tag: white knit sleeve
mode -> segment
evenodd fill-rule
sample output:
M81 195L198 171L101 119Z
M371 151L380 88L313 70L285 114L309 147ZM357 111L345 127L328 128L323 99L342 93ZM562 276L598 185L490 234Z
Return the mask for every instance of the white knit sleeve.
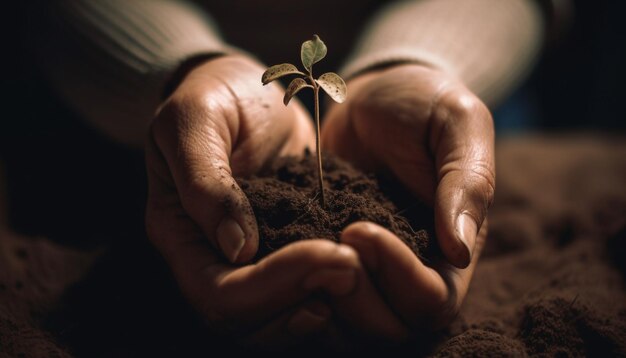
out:
M368 27L351 58L341 72L348 78L372 68L397 63L415 62L433 66L457 76L486 103L491 106L498 104L526 75L536 60L543 41L544 23L540 7L535 0L416 0L396 2L381 12Z
M114 138L123 142L139 145L143 142L146 130L161 99L165 84L182 62L189 58L203 54L217 54L227 52L227 48L220 40L210 18L199 9L184 1L162 0L70 0L56 2L42 8L41 21L37 24L36 41L38 48L36 52L45 74L58 92L77 113Z

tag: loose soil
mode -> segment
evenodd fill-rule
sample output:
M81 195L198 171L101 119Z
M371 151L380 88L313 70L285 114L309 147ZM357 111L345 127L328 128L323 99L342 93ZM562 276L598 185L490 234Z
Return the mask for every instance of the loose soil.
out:
M381 355L456 357L510 356L561 357L589 357L626 356L626 178L626 140L582 136L577 138L532 137L502 142L497 144L498 186L495 203L489 214L489 235L460 314L445 330L432 336L420 335L402 347L405 352L383 351ZM97 256L69 249L68 245L45 238L22 237L0 229L0 356L88 357L165 356L212 356L222 351L237 355L234 343L206 332L206 326L181 295L169 268L147 240L123 234L111 239L106 252ZM47 214L83 236L85 242L101 230L85 231L67 211L51 210ZM314 180L294 187L304 208L314 196ZM93 175L98 186L107 186L107 181ZM332 169L328 167L329 201L331 191ZM312 356L311 346L295 353ZM396 214L406 206L394 202ZM42 176L40 185L48 185L46 176Z
M363 173L344 161L333 156L325 155L323 159L326 202L326 208L322 208L318 196L317 161L315 156L307 152L303 159L283 158L276 161L269 169L254 177L237 180L249 199L254 211L259 228L260 244L258 259L294 241L318 238L324 238L339 242L341 231L348 225L357 221L369 221L374 222L388 229L398 236L418 257L427 258L427 252L432 252L433 222L432 210L418 201L397 182L390 178Z

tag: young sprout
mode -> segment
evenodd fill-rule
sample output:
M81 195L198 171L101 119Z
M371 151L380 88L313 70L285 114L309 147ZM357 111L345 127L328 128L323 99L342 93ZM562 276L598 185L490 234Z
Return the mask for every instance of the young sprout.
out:
M314 109L316 132L316 149L318 164L318 177L320 197L320 203L323 209L326 207L324 192L320 139L319 90L321 88L336 102L341 103L345 101L347 94L346 85L342 78L335 73L331 72L322 74L319 78L315 79L313 75L313 65L323 59L327 53L327 48L323 41L315 34L312 40L305 41L301 47L301 61L307 73L300 72L294 64L286 63L272 66L263 73L261 82L265 85L277 79L287 75L297 75L302 76L296 78L291 81L286 90L283 101L286 106L293 96L301 90L305 88L309 88L313 89L314 97Z

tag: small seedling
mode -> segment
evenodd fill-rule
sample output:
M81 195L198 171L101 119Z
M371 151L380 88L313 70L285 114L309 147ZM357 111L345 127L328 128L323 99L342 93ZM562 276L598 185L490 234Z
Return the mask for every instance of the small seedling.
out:
M295 65L287 63L272 66L263 73L261 82L265 85L277 79L287 75L297 75L302 76L296 78L291 81L286 90L283 101L286 106L293 96L301 90L305 88L309 88L313 89L314 97L314 111L316 131L316 149L318 164L318 175L320 198L320 205L325 208L325 201L323 179L320 140L319 90L321 88L336 102L341 103L345 101L347 94L346 84L340 76L332 72L322 74L319 78L315 79L313 75L313 65L323 59L327 53L327 48L323 41L315 34L312 40L305 41L301 47L301 61L307 73L299 71Z

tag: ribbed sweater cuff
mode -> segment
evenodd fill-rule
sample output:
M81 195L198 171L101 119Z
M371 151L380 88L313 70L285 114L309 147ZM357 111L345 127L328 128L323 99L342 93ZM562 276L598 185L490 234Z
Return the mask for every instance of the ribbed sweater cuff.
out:
M347 79L376 67L400 63L419 63L438 68L459 77L463 82L489 105L496 105L524 78L536 59L542 44L544 26L540 7L533 0L508 0L504 1L484 0L425 0L397 2L383 11L373 20L350 59L341 72Z

